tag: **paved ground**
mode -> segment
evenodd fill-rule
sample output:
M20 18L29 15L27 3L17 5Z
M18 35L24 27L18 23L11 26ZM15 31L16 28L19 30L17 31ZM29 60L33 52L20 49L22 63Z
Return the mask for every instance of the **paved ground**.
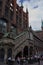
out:
M43 61L40 61L40 65L43 65Z
M29 65L43 65L43 61L40 61L40 64L38 62L33 64L27 64Z
M14 64L15 65L43 65L43 61L40 61L40 64L38 62L33 64L28 64L28 62L23 63L25 64L20 64L16 62ZM6 64L0 63L0 65L9 65L7 64ZM12 65L13 65L13 64L12 64Z
M40 61L40 64L38 62L33 64L24 63L23 65L39 65L43 65L43 61ZM19 64L15 62L15 64L13 65L21 65L23 64Z

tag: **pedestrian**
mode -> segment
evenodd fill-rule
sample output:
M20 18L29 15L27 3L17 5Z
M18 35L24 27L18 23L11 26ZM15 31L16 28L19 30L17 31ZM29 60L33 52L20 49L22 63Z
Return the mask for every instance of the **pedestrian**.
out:
M20 65L23 65L23 59L20 60Z
M38 58L38 65L40 65L40 58Z
M12 65L12 60L10 56L8 59L8 65Z
M17 61L17 63L20 64L20 58L18 56Z

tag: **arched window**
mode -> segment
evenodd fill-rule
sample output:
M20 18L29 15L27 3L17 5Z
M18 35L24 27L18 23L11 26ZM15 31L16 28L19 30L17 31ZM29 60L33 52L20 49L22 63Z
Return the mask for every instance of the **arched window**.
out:
M7 31L6 27L7 29L7 24L5 20L1 19L0 20L0 32L4 33L7 32Z
M11 21L13 19L14 11L14 4L13 0L8 0L6 1L5 12L5 16L9 18L10 18ZM10 13L9 14L9 12L10 12Z
M0 50L0 61L4 61L4 58L5 52L3 48L1 49Z

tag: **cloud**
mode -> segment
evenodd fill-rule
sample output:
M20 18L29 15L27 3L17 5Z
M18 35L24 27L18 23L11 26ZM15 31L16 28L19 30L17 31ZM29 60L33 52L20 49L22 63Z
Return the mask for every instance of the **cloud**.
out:
M17 0L17 4L19 4L19 7L21 5L20 0Z
M24 10L25 12L27 7L28 8L29 14L29 22L33 29L34 30L41 30L41 19L43 19L43 0L32 0L29 2L30 1L25 1L23 2ZM33 7L37 6L39 7L37 8L33 8ZM20 0L18 0L18 1L19 1ZM20 3L19 2L19 4L20 4Z

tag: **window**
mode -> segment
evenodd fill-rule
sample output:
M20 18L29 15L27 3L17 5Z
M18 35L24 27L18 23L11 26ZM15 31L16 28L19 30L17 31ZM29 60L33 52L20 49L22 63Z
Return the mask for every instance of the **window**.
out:
M12 8L10 11L10 18L12 21L13 17L14 12Z
M14 4L10 3L10 6L13 7L13 5Z
M12 25L11 28L11 33L12 37L16 36L16 27Z
M20 17L19 19L19 24L20 28L22 26L22 22Z
M11 30L12 32L16 32L16 28L13 26L11 26Z
M9 7L6 6L5 9L5 16L7 16L8 18L9 12Z
M18 24L18 15L16 15L16 21Z
M25 20L23 23L24 28L25 30Z
M14 11L13 4L14 6L13 1L14 0L8 0L6 1L5 12L5 16L7 16L11 21L13 19Z
M11 0L10 5L10 19L12 20L13 19L14 11L13 5L14 5L13 1Z
M26 27L27 29L28 25L26 22Z
M6 21L1 19L0 20L0 32L4 33L7 32L6 25L7 27Z

